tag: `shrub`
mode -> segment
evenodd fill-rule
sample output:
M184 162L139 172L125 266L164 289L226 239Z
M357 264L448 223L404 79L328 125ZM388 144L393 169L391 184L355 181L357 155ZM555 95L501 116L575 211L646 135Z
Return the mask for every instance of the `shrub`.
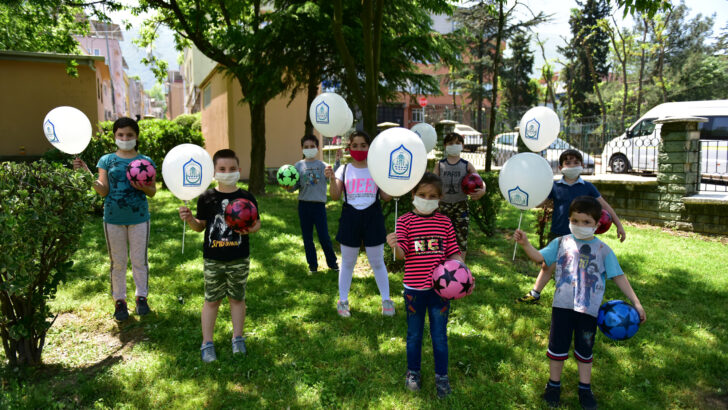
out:
M10 366L40 364L46 333L53 323L47 301L55 296L57 286L66 276L72 264L69 259L77 248L86 216L94 196L91 188L91 176L84 172L79 172L41 160L30 164L5 162L0 164L0 226L4 227L0 240L0 335Z
M490 172L479 172L486 186L486 194L477 201L468 201L470 217L487 236L494 236L496 229L496 215L500 209L502 201L498 180L498 172L492 171Z

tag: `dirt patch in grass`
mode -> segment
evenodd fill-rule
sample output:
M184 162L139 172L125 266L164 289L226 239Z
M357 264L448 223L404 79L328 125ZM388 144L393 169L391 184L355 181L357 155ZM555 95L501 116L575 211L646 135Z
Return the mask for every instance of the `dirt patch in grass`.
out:
M711 394L706 394L703 399L704 404L704 408L713 409L719 409L723 410L728 409L728 394L719 395Z

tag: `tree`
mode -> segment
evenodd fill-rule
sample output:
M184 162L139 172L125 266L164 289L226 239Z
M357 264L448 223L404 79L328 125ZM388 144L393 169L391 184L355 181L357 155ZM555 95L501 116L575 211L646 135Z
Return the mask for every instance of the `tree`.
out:
M504 67L502 77L504 99L507 105L508 119L510 123L516 123L520 118L529 108L537 103L537 86L531 81L530 76L533 70L534 56L529 46L531 37L525 33L519 32L514 35L510 42L511 56L504 60Z
M147 25L165 24L174 31L179 49L191 41L204 55L221 65L226 74L236 79L242 91L243 102L247 103L251 118L250 191L256 195L265 192L265 160L266 142L265 115L267 103L284 90L283 67L280 63L280 53L290 39L280 38L280 13L263 11L261 7L262 0L201 2L188 0L141 0L136 12L156 11L158 15L147 21ZM154 39L154 35L149 35L143 40L149 45Z

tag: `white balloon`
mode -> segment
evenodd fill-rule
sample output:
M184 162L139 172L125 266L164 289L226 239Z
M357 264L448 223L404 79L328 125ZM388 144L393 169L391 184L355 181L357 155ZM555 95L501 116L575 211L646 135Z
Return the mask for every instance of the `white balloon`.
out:
M368 153L368 169L378 187L391 196L398 197L408 193L419 181L426 170L427 164L427 154L424 143L414 132L402 127L394 127L381 132L371 143Z
M348 111L350 111L346 102L342 97L334 93L324 93L317 96L313 101L309 109L309 115L314 128L324 136L329 137L333 137L339 134L343 128L347 125Z
M542 157L533 153L520 153L510 158L504 165L500 172L499 179L499 187L504 198L512 205L522 210L527 210L536 207L546 199L551 191L553 184L553 171L548 162Z
M542 106L532 108L525 113L520 121L519 132L522 140L529 149L534 152L539 152L544 150L556 140L560 130L560 121L557 114L550 108Z
M214 170L214 166L210 155L200 146L193 144L180 144L169 151L164 158L162 166L162 175L165 183L169 190L178 198L185 201L196 198L208 188L213 178Z
M429 124L425 123L416 123L410 130L417 134L422 140L428 153L435 147L437 139L437 134L435 128Z
M81 153L87 146L91 140L92 130L92 126L87 116L81 111L73 107L67 106L62 106L52 109L45 117L43 123L43 130L46 137L51 144L56 148L65 153L75 155Z
M352 111L347 106L347 117L343 127L342 128L336 135L344 136L342 135L344 135L352 128L354 119Z

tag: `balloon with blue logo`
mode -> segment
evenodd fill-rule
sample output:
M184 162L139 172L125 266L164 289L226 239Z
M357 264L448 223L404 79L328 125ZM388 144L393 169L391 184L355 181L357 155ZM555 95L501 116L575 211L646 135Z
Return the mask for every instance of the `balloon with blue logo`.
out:
M560 121L558 116L552 109L542 106L538 106L532 108L525 113L522 118L519 125L519 133L522 140L529 149L534 152L539 152L548 148L556 139L560 130Z
M87 146L91 140L92 130L92 126L87 116L81 111L73 107L67 106L61 106L53 109L45 116L43 123L43 130L46 138L57 149L65 153L73 155L80 154Z
M410 130L417 134L422 140L425 146L426 152L428 153L435 147L437 139L437 134L435 128L429 124L422 122L414 125Z
M350 110L344 98L335 93L322 93L313 100L309 109L309 117L315 129L324 136L329 137L333 137L341 134L342 130L348 130L349 118Z
M625 340L632 337L639 330L640 318L638 311L631 305L621 300L611 300L602 304L598 312L597 321L598 326L605 336L613 340Z
M379 188L386 193L394 197L399 197L409 192L419 181L426 170L427 164L427 153L424 144L419 136L406 128L394 127L381 132L371 143L368 153L368 168L372 177Z

